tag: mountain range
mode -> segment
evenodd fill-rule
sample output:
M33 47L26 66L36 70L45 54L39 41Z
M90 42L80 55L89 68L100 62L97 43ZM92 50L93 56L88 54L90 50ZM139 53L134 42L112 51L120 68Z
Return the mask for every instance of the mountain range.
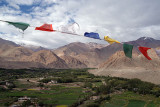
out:
M128 78L138 78L145 81L151 82L156 84L160 84L160 59L158 55L156 53L154 49L160 49L160 40L156 40L152 38L143 37L133 41L126 42L126 43L135 45L134 46L134 47L132 55L132 59L129 58L125 56L124 52L122 50L122 44L119 45L119 47L116 52L111 55L108 59L99 65L98 69L90 71L92 73L96 75L110 76ZM153 49L148 50L148 54L152 59L153 60L148 60L139 52L138 47L139 46L149 47Z
M110 45L99 44L95 43L85 43L75 42L58 48L53 50L44 48L42 47L33 46L19 45L15 43L10 41L4 40L0 38L0 68L9 68L13 69L26 68L54 68L58 69L71 68L98 68L98 69L90 71L92 73L98 75L107 75L120 77L131 78L139 78L146 81L152 82L157 84L160 83L160 79L158 79L160 75L160 60L154 50L155 48L159 49L160 47L160 40L153 39L153 38L146 37L142 37L138 39L133 41L126 42L124 43L133 44L134 46L133 53L133 57L132 59L125 57L123 50L123 46L124 45L115 43ZM147 60L138 50L138 46L150 47L152 49L148 51L149 55L152 59L151 61ZM154 73L155 78L152 78L152 77ZM159 82L156 81L159 80Z
M46 49L46 48L29 45L21 44L22 45L14 44L16 43L10 41L4 40L0 38L0 59L1 59L0 63L0 67L3 68L10 68L14 69L25 68L55 68L59 69L70 68L88 68L88 65L86 65L85 61L80 61L77 57L76 59L76 55L79 55L80 53L84 53L88 52L93 49L99 49L106 46L106 45L99 44L95 43L86 43L86 44L78 42L72 43L54 50Z

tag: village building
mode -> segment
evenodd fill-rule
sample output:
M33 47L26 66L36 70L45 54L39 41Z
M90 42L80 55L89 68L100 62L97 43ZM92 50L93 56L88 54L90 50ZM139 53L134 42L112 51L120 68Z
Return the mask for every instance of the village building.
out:
M100 96L94 96L90 97L90 100L96 100L100 98Z
M57 81L52 80L48 83L51 84L57 84Z
M19 103L20 102L23 102L29 100L31 100L31 98L26 96L24 97L18 98Z

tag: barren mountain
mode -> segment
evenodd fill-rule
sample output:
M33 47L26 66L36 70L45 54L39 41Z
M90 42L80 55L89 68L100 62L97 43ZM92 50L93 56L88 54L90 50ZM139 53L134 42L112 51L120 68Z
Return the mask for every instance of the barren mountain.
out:
M0 68L14 69L30 68L46 68L45 65L44 65L40 63L35 62L31 62L17 61L8 61L2 58L0 58Z
M62 58L66 63L69 67L70 68L87 68L88 66L79 60L70 56L62 56L59 58Z
M7 51L9 49L16 47L18 47L18 45L13 42L6 40L4 40L0 38L0 56L1 54L1 53Z
M99 66L99 64L105 61L111 56L118 51L122 51L123 50L123 46L124 45L115 43L111 45L102 45L102 46L97 44L91 43L86 44L77 42L76 43L72 43L68 45L66 45L55 50L53 51L59 56L64 56L64 55L73 57L79 60L83 63L87 65L88 67L95 68ZM136 40L127 42L125 43L131 44L135 45L134 46L133 52L140 54L140 53L137 46L144 46L148 47L155 48L159 46L160 46L160 40L156 40L152 38L144 37L143 37ZM101 48L96 48L99 47Z
M136 52L140 53L139 52L137 45L138 46L142 46L146 47L155 48L160 46L160 40L156 40L152 38L146 37L142 37L138 39L133 41L125 42L125 43L134 45L133 51ZM114 43L114 44L106 46L106 47L100 49L99 52L100 50L99 54L103 57L104 61L114 54L115 52L119 51L123 51L123 46L122 44L118 44Z
M96 48L100 49L109 45L100 44L92 42L86 43L86 45L91 49L96 49Z
M60 58L55 54L51 51L49 50L41 50L37 52L35 52L30 49L17 45L14 43L6 40L0 39L0 60L0 67L5 68L33 68L31 67L40 68L68 68L68 66L63 59Z
M9 59L9 58L17 60L19 60L23 57L25 56L29 56L34 52L32 50L22 47L13 47L5 51L1 52L1 57L4 57Z
M68 68L67 63L66 65L65 61L60 58L54 53L52 51L46 50L43 50L36 52L29 56L27 56L21 59L24 61L31 62L35 62L40 63L46 65L47 68Z
M49 50L49 49L39 46L30 45L22 44L21 45L21 46L29 49L35 52L42 50Z
M99 63L101 63L101 61L103 58L102 59L99 53L101 52L99 50L108 45L104 45L95 43L88 43L84 44L86 43L74 42L76 43L72 43L59 48L53 51L60 57L64 57L63 56L67 57L71 57L77 60L78 60L88 67L94 67L94 68L98 66ZM71 60L70 62L72 62Z
M118 44L116 44L110 45L104 48L102 48L100 54L105 56L105 57L109 57L104 61L106 62L101 63L98 69L99 70L91 71L90 72L97 75L103 75L107 76L107 75L119 77L130 78L138 78L145 81L151 82L156 84L160 84L160 59L157 55L153 48L160 49L160 40L156 40L152 38L144 37L143 37L133 41L127 42L128 44L132 44L134 45L133 54L133 58L131 59L125 56L123 51L122 50L122 45ZM144 57L142 53L140 53L137 46L140 46L149 47L153 49L147 51L152 60L148 60ZM106 55L104 53L108 54ZM108 52L109 51L111 52Z
M80 60L81 62L85 63L88 67L93 68L99 67L98 66L102 61L103 63L102 59L103 61L103 58L100 54L100 49L92 49L94 50L90 50L89 52L80 53L79 55L73 57L75 57L75 58Z
M55 50L54 49L54 53L58 55L59 56L65 56L63 55L70 56L75 56L81 53L88 52L89 52L90 48L90 47L83 43L77 42L73 42L75 43L71 43L67 45L61 47Z
M142 37L134 41L127 42L127 43L132 44L136 46L142 46L146 47L155 48L160 46L160 40L157 40L153 38L149 37Z
M12 66L14 67L16 63L23 66L26 64L26 67L37 67L40 65L41 67L50 68L83 68L90 67L95 68L100 66L98 65L109 59L112 55L118 51L122 51L124 49L123 48L122 44L119 44L115 43L111 45L105 45L94 43L83 43L77 42L66 45L57 49L53 51L40 49L39 51L34 51L28 48L20 46L12 42L6 40L0 39L0 58L4 60L0 60L1 64L1 65L8 64L7 66L11 65ZM153 48L160 47L160 40L156 40L152 38L147 38L143 37L134 41L126 42L135 46L144 46ZM137 54L137 55L142 54L137 50L139 49L134 47L134 48L133 52Z
M158 84L160 84L160 77L159 79L160 73L160 59L157 55L153 49L152 49L148 51L149 56L153 59L151 60L147 60L142 54L138 54L134 52L133 54L133 58L131 59L125 56L123 51L119 51L117 52L113 55L105 62L100 65L98 70L96 71L90 71L93 73L97 75L103 75L107 76L107 75L119 77L130 78L138 78L142 80Z

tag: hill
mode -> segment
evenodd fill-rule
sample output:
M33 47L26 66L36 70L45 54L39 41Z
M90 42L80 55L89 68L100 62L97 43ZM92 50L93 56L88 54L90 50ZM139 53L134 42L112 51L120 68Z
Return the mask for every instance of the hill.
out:
M25 68L68 68L68 66L65 62L64 60L59 57L53 52L49 50L43 50L43 49L38 51L34 51L28 48L18 45L13 42L1 39L0 40L0 59L1 57L0 63L0 67L3 68L10 68L14 69Z
M142 54L139 54L135 52L133 54L133 58L131 59L125 56L123 51L119 51L112 55L110 58L100 65L98 70L91 72L97 75L101 75L108 76L106 75L113 76L127 78L138 78L144 81L146 81L151 82L156 84L160 84L160 77L159 79L160 73L160 59L156 54L154 50L153 49L148 51L149 55L152 59L151 61L146 59Z
M38 68L36 67L49 68L97 68L102 66L104 62L109 62L106 60L110 60L113 61L110 57L117 52L122 51L123 51L123 47L122 44L117 44L115 43L111 45L106 45L94 43L85 43L75 42L58 48L54 50L52 50L46 49L42 47L26 46L21 46L14 43L6 40L0 39L0 54L1 62L0 67L4 67L9 68L9 67L14 68L15 65L15 68L21 67L20 68L25 67L23 68L33 67ZM153 48L157 48L160 47L160 40L158 40L151 38L147 37L143 37L136 40L127 42L126 43L135 45L134 46L134 48L133 52L138 55L142 54L138 51L137 45L138 46L144 46ZM117 59L121 59L123 58L117 57ZM119 66L117 64L115 68ZM21 64L21 63L26 63L22 65ZM129 61L125 63L127 64ZM104 67L104 68L108 69L105 67Z

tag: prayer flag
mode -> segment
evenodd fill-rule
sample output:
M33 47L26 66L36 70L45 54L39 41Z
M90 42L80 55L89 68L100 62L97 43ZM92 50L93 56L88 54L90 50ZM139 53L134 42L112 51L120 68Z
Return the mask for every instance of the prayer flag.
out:
M140 52L149 60L153 60L148 56L147 50L152 48L144 47L139 47Z
M109 36L104 36L104 40L106 40L109 44L113 44L114 42L119 43L121 43L119 41L109 38Z
M92 33L85 32L84 35L86 37L88 37L96 39L100 39L99 34L98 33L90 32Z
M126 56L130 58L132 58L132 53L133 45L127 44L124 43L123 45L123 49Z
M8 23L16 27L17 28L18 28L24 31L25 30L30 26L29 24L21 22L13 22L5 21Z
M35 30L48 31L52 32L56 30L53 30L52 25L53 24L43 24L42 26L38 27L35 28Z
M79 29L80 31L80 27L78 23L74 22L73 24L65 25L66 26L62 25L59 27L58 26L58 31L72 33L76 33Z

